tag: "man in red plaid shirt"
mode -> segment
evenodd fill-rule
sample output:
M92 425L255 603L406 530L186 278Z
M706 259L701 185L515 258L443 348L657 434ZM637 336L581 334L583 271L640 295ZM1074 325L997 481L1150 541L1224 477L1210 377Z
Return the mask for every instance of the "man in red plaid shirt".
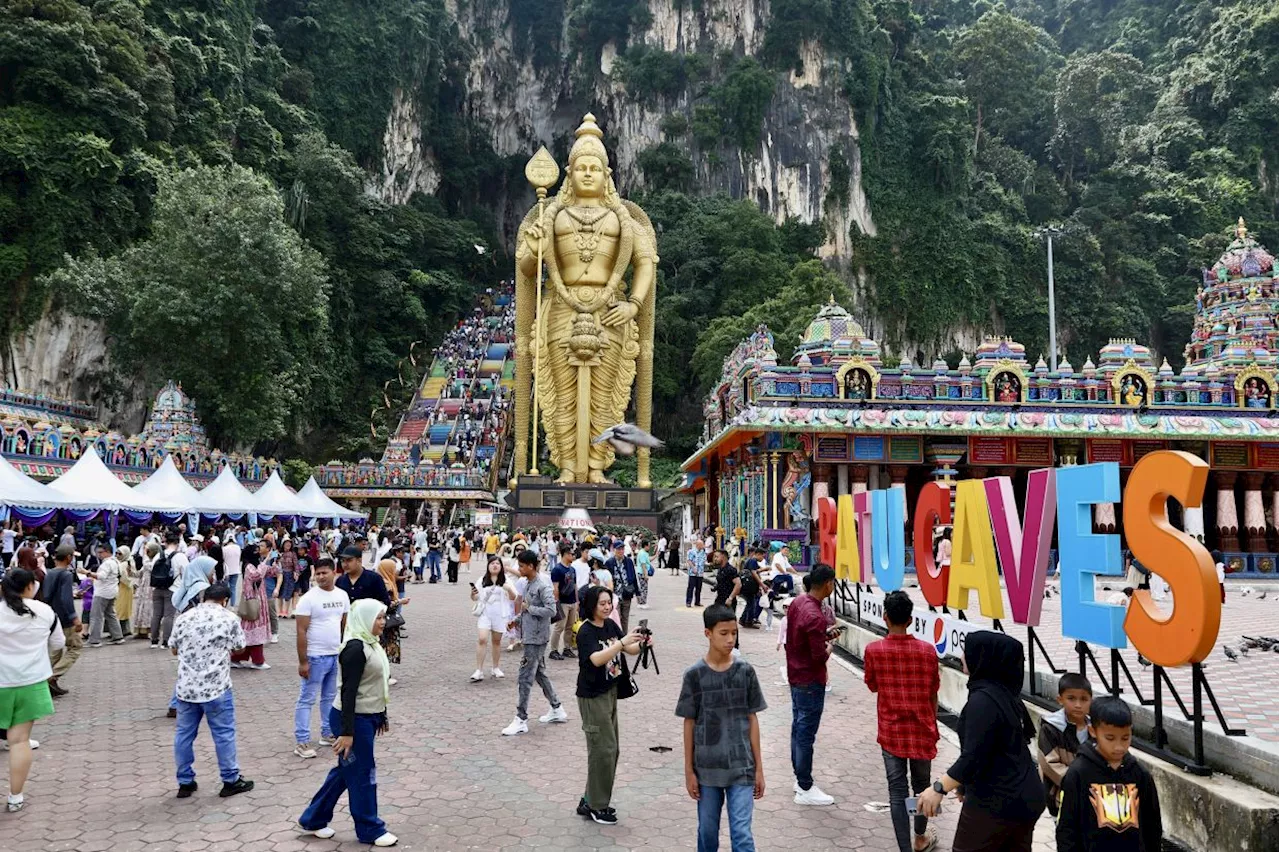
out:
M895 590L884 597L884 617L889 636L867 646L864 652L865 683L872 692L877 693L878 741L882 748L888 784L891 816L900 852L926 852L936 846L936 835L928 830L926 817L916 815L913 839L904 800L908 797L908 772L912 793L917 795L928 787L939 734L936 721L938 692L940 684L937 654L931 645L907 633L912 620L913 602L905 592Z

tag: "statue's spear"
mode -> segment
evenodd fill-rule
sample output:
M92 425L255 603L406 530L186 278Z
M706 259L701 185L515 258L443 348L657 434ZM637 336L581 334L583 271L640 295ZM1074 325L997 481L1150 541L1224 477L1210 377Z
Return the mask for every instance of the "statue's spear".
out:
M542 236L538 243L535 287L536 299L535 306L532 366L532 441L529 474L538 475L538 425L537 362L540 343L541 301L544 259L543 246L546 235L544 228L544 217L545 203L548 191L558 181L560 169L546 148L542 146L528 162L525 168L526 178L535 189L538 201L538 226Z

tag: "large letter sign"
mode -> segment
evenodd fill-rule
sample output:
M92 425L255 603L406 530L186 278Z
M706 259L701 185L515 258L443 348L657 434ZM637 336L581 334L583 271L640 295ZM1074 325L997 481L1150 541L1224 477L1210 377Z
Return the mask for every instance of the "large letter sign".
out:
M968 606L971 589L978 591L980 610L984 616L995 619L1004 618L1004 610L986 497L982 480L963 480L957 484L956 509L948 598L948 606L962 610Z
M899 590L903 584L905 569L905 505L902 496L895 490L877 490L871 492L872 508L872 560L876 583L887 592Z
M1055 504L1054 469L1039 469L1028 473L1025 523L1019 524L1012 485L1008 476L983 479L998 555L1005 579L1013 620L1019 624L1039 626L1054 522Z
M839 578L863 582L862 572L866 569L861 563L858 531L855 522L854 500L852 495L845 494L838 497L836 559L834 567Z
M836 567L837 540L837 509L835 501L829 497L821 497L816 500L819 537L819 561L826 564Z
M930 482L922 487L916 504L914 524L914 549L917 578L924 596L931 606L940 606L946 603L949 579L949 567L938 568L934 557L932 536L934 526L951 524L950 489L942 483Z
M1092 533L1092 506L1097 503L1120 502L1119 467L1114 461L1087 465L1063 467L1057 471L1062 627L1064 636L1112 648L1127 648L1123 627L1126 609L1095 601L1093 575L1119 575L1122 570L1119 535Z
M1186 452L1167 451L1148 454L1135 465L1128 480L1123 517L1130 547L1138 561L1163 577L1170 586L1174 607L1167 617L1152 605L1149 590L1135 590L1123 627L1139 652L1158 665L1170 667L1203 661L1212 651L1220 628L1221 604L1216 574L1209 554L1199 542L1168 524L1166 498L1172 497L1186 508L1200 507L1209 470L1207 462Z

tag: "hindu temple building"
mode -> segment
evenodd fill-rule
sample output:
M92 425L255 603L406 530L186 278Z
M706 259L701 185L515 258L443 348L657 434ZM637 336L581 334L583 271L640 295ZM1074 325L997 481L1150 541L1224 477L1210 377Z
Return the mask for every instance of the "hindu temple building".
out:
M171 456L179 472L198 489L212 481L226 464L230 466L238 479L253 488L265 481L278 466L276 460L210 449L205 431L199 420L194 400L176 383L170 380L157 394L141 433L129 436L94 423L92 407L82 402L56 399L43 395L14 389L0 389L0 454L24 473L41 481L55 480L78 460L86 447L92 446L116 476L130 485L142 482Z
M1171 521L1225 554L1229 572L1275 573L1280 422L1277 418L1277 266L1275 257L1250 237L1241 219L1235 237L1212 269L1204 270L1184 369L1176 374L1166 359L1157 364L1150 349L1132 339L1114 339L1076 368L1064 357L1055 372L1040 358L1031 364L1022 344L1007 338L990 338L953 368L941 359L929 365L884 362L880 345L834 299L812 319L788 363L779 363L772 334L763 325L725 359L722 375L704 403L705 426L700 447L684 464L684 489L693 495L694 526L749 540L782 539L797 543L802 561L809 562L815 499L890 487L903 490L909 518L920 488L927 482L1009 475L1021 502L1029 469L1108 461L1119 463L1122 483L1141 456L1158 449L1186 450L1206 460L1213 470L1202 509L1171 508ZM1095 506L1095 531L1124 534L1122 519L1112 503Z

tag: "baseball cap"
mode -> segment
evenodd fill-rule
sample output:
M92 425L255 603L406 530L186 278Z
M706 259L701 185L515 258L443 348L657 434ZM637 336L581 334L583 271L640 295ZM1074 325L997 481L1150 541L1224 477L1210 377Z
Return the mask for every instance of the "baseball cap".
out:
M341 558L345 559L352 558L361 559L364 553L356 546L349 545L341 550Z

